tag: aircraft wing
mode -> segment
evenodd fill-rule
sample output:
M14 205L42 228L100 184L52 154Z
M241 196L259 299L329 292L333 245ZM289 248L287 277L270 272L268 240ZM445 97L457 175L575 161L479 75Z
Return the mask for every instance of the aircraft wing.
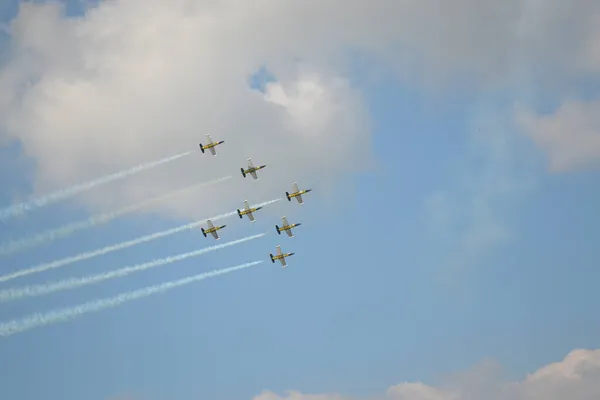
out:
M300 191L298 186L297 182L294 182L293 185L293 193L296 193Z
M250 174L253 178L254 180L258 179L258 177L256 171L252 171Z
M215 147L213 147L209 148L210 151L213 156L217 155L216 154L216 150Z
M212 231L211 233L213 237L217 240L219 239L219 235L218 235L217 231Z
M212 139L211 138L210 134L206 134L207 140L207 144L209 144L209 145L213 143Z
M246 214L248 217L250 221L255 221L255 218L252 212L250 212Z
M244 203L245 210L249 210L250 209L249 204L247 200L245 200Z
M251 158L248 158L247 161L248 165L248 169L254 168Z
M288 229L287 231L286 229L286 232L289 237L293 237L294 236L291 230L292 229Z
M298 203L302 204L303 202L303 200L302 195L298 194L300 195L296 195L295 198L297 199Z
M207 223L209 229L215 228L214 227L214 226L211 220L208 220Z
M280 245L277 245L276 248L276 254L279 256L283 254L281 249Z
M285 258L280 258L279 260L283 268L284 267L287 265Z
M282 222L282 223L284 227L289 225L287 220L286 216L284 216L281 218Z

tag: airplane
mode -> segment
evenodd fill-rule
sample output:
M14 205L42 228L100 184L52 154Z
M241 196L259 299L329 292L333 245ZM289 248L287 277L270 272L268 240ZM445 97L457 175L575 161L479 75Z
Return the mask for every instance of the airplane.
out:
M245 178L247 174L249 174L257 181L258 177L256 173L257 171L266 167L266 165L262 165L258 167L254 167L251 158L248 158L247 161L248 165L248 169L244 170L244 168L241 168L241 172L244 178Z
M202 152L203 153L205 153L205 150L209 149L211 153L214 157L215 156L217 155L215 147L218 145L223 144L225 141L222 140L217 142L213 142L211 138L210 134L206 134L207 138L207 144L203 146L200 142L199 145Z
M255 222L255 218L254 217L253 212L257 211L263 208L263 207L250 208L247 200L245 200L244 203L244 208L243 210L237 209L237 212L241 220L243 217L243 215L247 215L249 219L251 222Z
M283 226L281 228L277 225L275 225L278 234L281 234L281 231L286 231L287 234L290 238L294 236L291 230L293 228L301 225L301 223L289 224L287 220L286 216L281 217Z
M294 192L290 193L286 191L286 196L289 202L291 199L295 197L300 205L304 203L302 196L302 194L308 193L312 191L312 189L308 189L300 191L298 187L297 181L293 183L293 188Z
M217 231L225 227L226 227L226 225L215 227L211 221L210 218L207 222L208 226L208 229L201 228L204 237L207 237L208 232L209 233L217 240L219 239L219 234L218 236Z
M286 257L292 256L296 253L282 253L281 248L278 244L276 247L276 253L278 253L274 256L273 254L269 254L272 262L275 263L275 260L279 260L283 267L285 268L287 264L285 260Z

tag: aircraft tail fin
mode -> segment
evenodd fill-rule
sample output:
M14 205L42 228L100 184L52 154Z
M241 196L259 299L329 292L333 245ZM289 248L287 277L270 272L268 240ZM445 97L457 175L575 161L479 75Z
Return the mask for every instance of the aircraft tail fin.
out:
M280 227L279 229L278 225L275 225L277 233L280 234L281 234Z
M237 212L240 219L244 218L243 217L239 209L237 209Z
M242 175L245 179L246 175L246 174L243 168L240 168Z
M200 143L199 142L199 146L200 148L202 153L205 153L205 150L202 144Z
M290 198L289 192L286 191L286 196L289 202L290 200L291 202L291 196Z
M273 264L275 261L272 254L269 254L270 258Z
M204 237L207 237L207 235L204 229L205 228L201 228L202 234L203 232Z

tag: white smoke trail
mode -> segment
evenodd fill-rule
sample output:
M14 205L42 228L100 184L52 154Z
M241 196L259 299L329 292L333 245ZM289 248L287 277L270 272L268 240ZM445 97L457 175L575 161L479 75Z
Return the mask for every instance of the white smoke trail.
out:
M8 281L16 278L57 268L76 262L81 261L133 246L181 232L185 230L194 228L204 224L207 220L201 220L164 231L159 232L128 241L109 246L62 259L38 265L27 269L21 270L5 275L0 276L0 282ZM214 221L229 217L237 214L237 210L227 213L208 218ZM280 198L251 206L252 208L267 205L282 200Z
M98 283L106 280L125 276L133 273L179 261L235 245L265 236L266 232L221 244L190 252L155 260L140 264L131 266L101 274L94 275L81 278L71 278L56 282L37 285L32 285L19 288L11 288L0 291L0 302L16 300L23 298L44 295L59 291L73 289L81 286Z
M65 225L59 228L51 230L26 238L16 240L12 240L0 246L0 255L7 255L25 249L48 243L61 237L65 237L77 231L95 226L109 221L121 216L141 209L154 203L158 203L190 189L202 187L221 182L232 178L232 175L207 182L197 184L154 198L113 211L92 216L87 219Z
M180 154L149 163L139 165L130 169L109 175L64 189L33 199L28 202L19 204L0 210L0 221L4 221L11 217L22 214L27 211L53 203L103 184L124 178L147 169L155 167L175 160L188 155L193 152L186 152Z
M67 321L92 312L97 312L106 309L116 307L128 302L160 293L198 281L217 276L226 274L250 267L261 263L264 261L256 261L237 266L208 272L185 278L156 285L125 293L109 298L100 299L72 307L55 310L44 314L39 313L17 320L0 323L0 336L8 336L38 327Z

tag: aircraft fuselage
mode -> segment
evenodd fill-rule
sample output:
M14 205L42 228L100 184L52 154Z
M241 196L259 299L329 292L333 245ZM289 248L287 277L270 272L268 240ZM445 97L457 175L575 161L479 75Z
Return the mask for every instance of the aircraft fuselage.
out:
M223 141L214 142L206 145L202 145L202 148L206 150L217 146L225 142L225 141L221 140Z
M215 232L227 226L225 225L221 226L215 227L208 229L204 229L204 232L209 233Z
M245 174L250 174L250 173L258 171L266 167L266 165L262 165L257 167L247 169L245 170L244 171Z
M296 253L283 253L285 254L278 255L274 255L272 256L273 260L277 260L291 256L292 256Z
M263 208L261 207L256 207L258 208L253 208L245 210L240 210L240 214L243 215L247 215L247 214L255 212Z
M301 223L297 223L295 224L287 225L280 228L279 229L279 230L284 231L286 231L301 225Z
M290 193L289 196L290 198L296 197L300 195L308 193L312 191L312 189L307 189L305 190L299 191L294 193Z

